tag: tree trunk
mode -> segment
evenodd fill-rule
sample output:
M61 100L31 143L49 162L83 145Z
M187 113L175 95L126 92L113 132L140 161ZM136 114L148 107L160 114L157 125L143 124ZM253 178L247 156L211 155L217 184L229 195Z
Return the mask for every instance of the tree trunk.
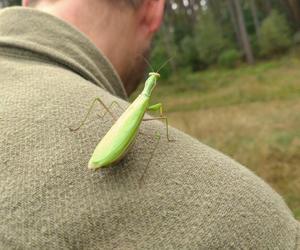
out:
M254 59L251 46L249 40L245 25L244 17L240 3L240 0L233 0L237 16L237 20L239 31L239 35L240 33L243 48L246 58L247 63L252 64L254 64Z
M287 0L288 3L290 7L291 11L293 15L294 20L297 24L298 29L300 26L300 4L298 0Z
M223 1L216 0L218 1L212 0L211 0L207 2L208 6L208 9L212 10L212 12L214 15L214 16L218 18L222 16L221 12L222 8L220 4Z
M229 8L230 17L232 24L232 25L234 28L235 33L236 37L236 40L239 48L243 50L243 48L240 34L239 33L239 29L237 23L237 18L235 12L234 6L232 1L231 0L227 0L228 10Z
M263 1L265 4L265 8L268 15L271 13L272 9L272 4L270 0L263 0Z
M251 10L255 26L255 29L257 38L259 38L259 33L260 25L257 13L257 9L255 0L251 0Z
M280 0L280 8L283 8L285 13L287 14L287 17L290 22L291 23L295 22L294 19L292 11L290 8L290 7L286 0Z
M194 28L196 21L197 17L197 13L194 8L195 4L196 6L195 0L189 0L189 4L190 16L191 24Z

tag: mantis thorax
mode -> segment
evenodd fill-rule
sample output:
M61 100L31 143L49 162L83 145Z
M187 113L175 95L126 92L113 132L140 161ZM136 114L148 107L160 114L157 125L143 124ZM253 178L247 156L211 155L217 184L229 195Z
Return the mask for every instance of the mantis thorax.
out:
M160 76L160 74L156 72L150 72L149 75L148 79L146 80L145 85L143 92L142 92L145 96L150 97L154 88L155 88L156 84L157 81Z

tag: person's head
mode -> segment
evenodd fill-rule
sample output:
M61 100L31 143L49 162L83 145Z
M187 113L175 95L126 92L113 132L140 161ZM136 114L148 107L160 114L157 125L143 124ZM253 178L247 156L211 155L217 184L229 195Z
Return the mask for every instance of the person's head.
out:
M158 29L162 21L165 0L23 0L23 6L29 6L47 12L60 18L78 28L81 32L85 33L96 46L108 58L115 68L123 81L126 90L129 95L132 92L143 77L146 66L144 58L148 56L153 35Z

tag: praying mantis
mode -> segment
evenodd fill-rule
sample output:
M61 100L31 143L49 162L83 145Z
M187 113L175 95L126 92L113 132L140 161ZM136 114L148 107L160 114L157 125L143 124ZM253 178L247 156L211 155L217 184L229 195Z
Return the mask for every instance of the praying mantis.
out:
M88 163L88 168L94 170L101 168L105 168L117 163L125 156L137 135L140 125L142 121L161 120L165 121L166 129L166 135L169 142L174 140L169 139L168 120L163 114L162 104L158 103L154 105L149 105L152 92L155 87L160 74L156 72L150 72L145 84L144 88L140 95L132 102L124 112L116 121L110 129L101 140L96 147ZM111 116L114 117L107 106L102 102L100 98L96 98L93 102L86 115L78 128L72 129L70 128L71 131L76 131L82 126L88 117L95 103L100 103ZM146 111L157 111L160 110L160 116L146 119L144 117ZM111 107L114 103L118 105L115 101L110 105Z

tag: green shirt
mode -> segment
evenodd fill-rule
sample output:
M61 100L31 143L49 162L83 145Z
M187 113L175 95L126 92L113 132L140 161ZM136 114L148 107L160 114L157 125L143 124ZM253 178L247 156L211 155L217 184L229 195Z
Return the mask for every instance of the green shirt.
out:
M108 105L116 100L123 108L128 106L124 89L118 76L109 62L84 35L73 27L50 15L32 9L18 8L8 8L0 12L0 223L0 249L293 249L300 248L300 227L281 197L262 180L237 162L175 129L170 128L170 137L177 141L168 144L165 135L165 126L157 120L142 124L135 143L124 159L115 166L104 171L91 171L87 167L90 156L98 142L113 124L113 120L108 114L101 120L97 115L104 112L103 108L97 107L79 132L70 132L69 127L77 127L94 98L99 97ZM154 151L153 157L140 188L139 181ZM117 107L113 107L112 111L117 116L123 112ZM163 136L158 143L155 134L157 130Z

